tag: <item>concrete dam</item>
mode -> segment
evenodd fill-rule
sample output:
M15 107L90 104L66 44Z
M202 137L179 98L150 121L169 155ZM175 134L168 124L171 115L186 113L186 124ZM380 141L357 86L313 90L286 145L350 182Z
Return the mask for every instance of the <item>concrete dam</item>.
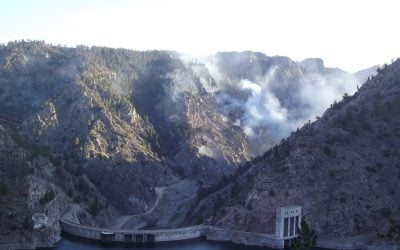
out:
M284 240L275 238L275 235L246 232L222 229L211 226L204 225L200 225L189 227L185 227L173 229L147 230L115 230L90 227L67 221L61 219L61 227L63 232L79 237L107 242L136 243L149 243L173 241L185 240L203 237L205 237L210 240L223 241L229 241L242 244L259 245L280 249L284 249Z
M266 246L278 249L283 249L285 239L278 237L274 234L268 234L256 233L233 230L223 229L212 226L204 225L199 225L170 229L140 230L101 228L91 227L74 222L76 217L75 212L77 207L76 205L72 205L69 210L61 217L60 222L61 228L63 232L79 237L107 242L138 243L149 243L173 241L185 240L203 237L207 238L208 240L221 241L228 241L241 244L251 245Z
M297 206L281 207L277 209L275 234L256 233L218 228L213 226L205 225L200 225L171 229L141 230L99 228L87 226L74 222L77 221L75 212L79 206L72 203L70 209L60 218L60 225L63 232L83 238L98 240L104 242L116 242L136 244L174 241L185 240L204 237L208 240L217 241L227 241L240 244L249 245L264 246L277 249L283 249L285 246L285 242L297 236L296 229L301 217L301 207ZM344 249L348 250L363 249L367 247L368 235L362 235L346 238L319 238L317 242L317 247L336 249Z
M90 239L99 240L103 242L114 242L137 243L150 243L168 241L184 240L202 237L206 236L209 230L209 226L205 226L201 225L197 226L173 229L151 230L115 230L90 227L71 222L65 220L61 220L61 227L64 232L77 236Z

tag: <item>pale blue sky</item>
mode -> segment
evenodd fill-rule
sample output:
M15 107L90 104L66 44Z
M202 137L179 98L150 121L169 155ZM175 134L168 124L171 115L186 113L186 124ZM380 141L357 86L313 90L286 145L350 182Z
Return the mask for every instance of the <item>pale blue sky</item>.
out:
M217 51L236 50L251 50L264 52L268 55L286 55L298 61L308 57L321 57L328 66L337 66L350 71L355 71L376 64L382 64L400 56L399 13L400 5L398 0L232 0L76 0L0 0L0 43L5 43L11 40L29 39L44 40L49 43L73 46L79 44L129 48L138 50L153 49L169 49L198 55L211 54Z

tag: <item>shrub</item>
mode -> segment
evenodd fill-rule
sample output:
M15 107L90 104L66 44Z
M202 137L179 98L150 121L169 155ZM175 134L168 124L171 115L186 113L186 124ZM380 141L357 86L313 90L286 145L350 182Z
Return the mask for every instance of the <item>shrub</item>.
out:
M220 194L217 195L217 200L214 204L214 209L216 209L216 210L222 207L224 203Z
M39 201L40 205L43 205L54 199L56 196L55 192L51 189L49 190L47 190L45 194Z
M33 222L31 218L32 217L27 216L24 220L23 224L23 228L27 230L29 230L33 228Z
M390 208L386 207L382 209L382 215L387 218L390 218L392 215L393 214Z
M73 200L75 203L79 203L81 200L80 196L78 195L74 197Z
M374 167L370 166L367 166L366 168L368 172L376 173L377 171Z
M389 158L391 155L391 150L387 149L388 150L384 150L383 155L384 157Z
M3 183L0 183L0 195L4 195L8 194L8 189L5 183L1 182Z
M235 182L232 187L231 190L231 195L232 197L236 197L239 193L241 189L241 188L239 184Z
M67 193L67 196L72 198L73 196L73 190L71 189L69 189Z
M297 250L311 250L315 247L316 243L317 237L315 230L310 228L310 227L303 217L300 227L298 230L298 237L293 240L292 245L292 249Z
M388 231L387 236L389 239L394 239L399 245L400 243L400 223L399 223L393 219L390 219L390 226Z
M57 156L53 158L52 157L52 162L54 166L58 168L59 166L60 168L62 164L62 160L61 156Z
M323 150L325 154L330 156L331 154L332 156L333 152L329 146L325 146L323 149Z
M77 189L82 192L85 193L87 193L89 190L89 186L83 178L80 178L78 181L77 185Z
M91 204L89 208L89 213L94 216L98 216L97 215L101 209L101 205L97 198L95 198L93 202Z
M370 131L371 129L371 124L370 126L369 122L365 121L361 123L361 128L367 131Z
M272 187L269 191L269 196L275 196L275 194L276 194L274 189Z

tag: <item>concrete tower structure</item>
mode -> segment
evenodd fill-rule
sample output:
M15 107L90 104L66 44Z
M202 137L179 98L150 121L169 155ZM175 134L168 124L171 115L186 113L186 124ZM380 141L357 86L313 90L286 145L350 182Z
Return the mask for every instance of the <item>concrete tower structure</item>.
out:
M283 239L289 239L297 237L297 230L300 225L301 219L301 206L290 206L286 207L281 207L277 209L276 218L276 223L275 232L276 238Z

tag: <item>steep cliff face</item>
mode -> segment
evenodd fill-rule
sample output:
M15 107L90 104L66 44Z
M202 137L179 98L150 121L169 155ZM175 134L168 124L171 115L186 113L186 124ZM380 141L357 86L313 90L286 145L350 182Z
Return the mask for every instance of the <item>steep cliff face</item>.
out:
M140 83L144 86L139 88L132 98L140 114L146 115L159 136L159 152L176 165L176 170L184 176L198 179L205 183L216 180L225 174L232 173L234 169L232 167L248 159L247 141L242 129L234 125L232 121L226 117L217 102L213 93L206 90L206 86L216 84L204 64L196 63L191 63L185 64L176 58L166 73L164 68L150 70L150 75L143 78ZM167 65L164 61L161 65Z
M245 171L230 183L216 192L209 195L201 201L194 216L195 220L200 213L204 219L212 218L212 223L221 227L260 232L273 232L275 211L278 207L297 204L302 206L304 216L321 236L339 237L365 233L386 234L392 225L400 222L400 176L399 153L400 89L400 60L391 65L378 70L379 74L366 82L354 95L344 95L341 102L332 104L322 117L312 123L307 124L287 138L248 165Z

